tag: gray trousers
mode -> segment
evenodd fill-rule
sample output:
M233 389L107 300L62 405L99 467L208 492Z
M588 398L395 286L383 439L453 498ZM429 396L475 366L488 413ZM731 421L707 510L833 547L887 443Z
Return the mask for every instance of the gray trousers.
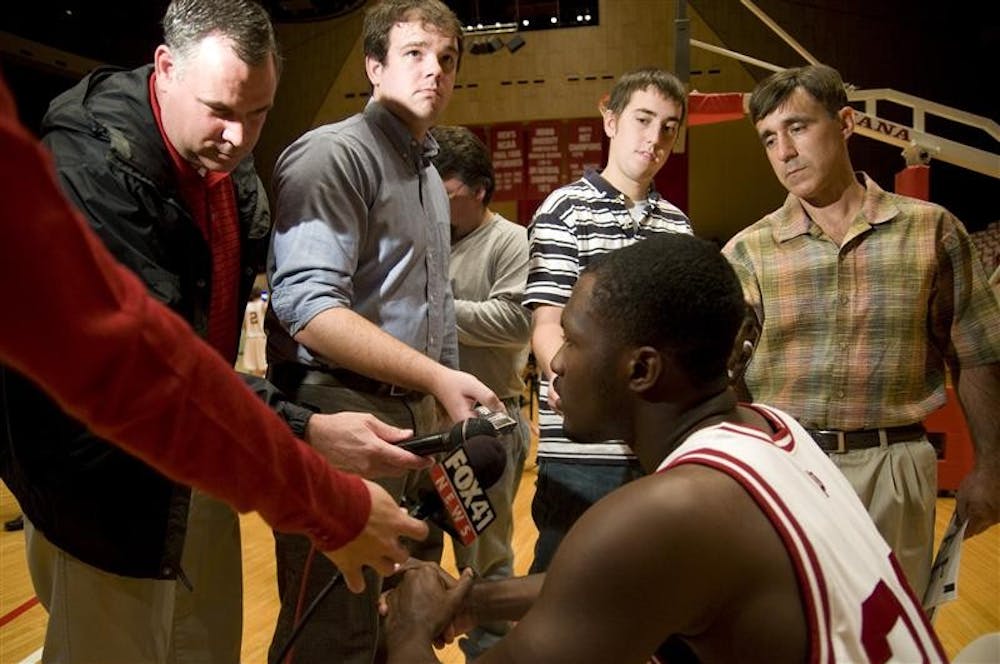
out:
M366 589L362 594L352 594L342 581L337 582L304 626L285 662L299 664L372 664L378 647L380 619L377 610L377 599L383 587L381 578L366 567L365 573ZM281 606L275 631L268 653L268 662L273 664L302 614L337 572L336 567L303 536L274 532L278 588ZM432 433L438 429L434 400L432 396L412 397L377 396L334 385L308 384L290 385L279 380L274 383L296 402L324 413L354 411L371 413L393 426L413 429L417 435ZM398 499L410 494L427 472L423 471L377 482ZM442 540L441 531L433 527L431 536L412 553L419 558L436 561L440 559Z

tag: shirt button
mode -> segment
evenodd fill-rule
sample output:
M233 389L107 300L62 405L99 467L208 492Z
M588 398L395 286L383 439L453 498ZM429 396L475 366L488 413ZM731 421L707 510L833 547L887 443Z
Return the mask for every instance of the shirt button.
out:
M843 399L845 396L845 392L842 390L841 390L837 392L838 399L839 398Z
M843 304L847 304L849 301L849 296L843 294L840 298L840 303Z

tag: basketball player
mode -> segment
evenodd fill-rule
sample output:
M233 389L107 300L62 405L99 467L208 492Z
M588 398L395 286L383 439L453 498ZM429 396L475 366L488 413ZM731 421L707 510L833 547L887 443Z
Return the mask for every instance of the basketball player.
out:
M740 285L731 267L711 243L680 234L665 234L608 254L583 273L561 317L566 340L552 362L569 435L588 440L624 439L650 475L618 489L586 512L563 541L546 576L500 581L444 580L437 568L422 565L407 572L399 589L387 596L390 663L435 662L430 640L499 616L521 622L478 662L619 663L658 661L701 661L834 662L945 661L944 653L890 552L848 482L792 417L771 407L738 403L728 384L726 361L745 312Z

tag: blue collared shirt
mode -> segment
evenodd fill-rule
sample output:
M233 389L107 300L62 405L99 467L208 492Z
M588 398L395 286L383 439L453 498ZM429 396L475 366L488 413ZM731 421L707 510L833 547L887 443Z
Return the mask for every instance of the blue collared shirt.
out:
M291 338L319 313L335 307L347 307L404 343L451 368L457 368L457 343L453 301L447 276L450 246L449 203L442 181L430 160L437 152L437 143L429 133L420 144L397 117L379 103L371 100L361 114L307 132L281 154L275 168L276 213L268 264L272 313L268 322L270 360L330 365Z

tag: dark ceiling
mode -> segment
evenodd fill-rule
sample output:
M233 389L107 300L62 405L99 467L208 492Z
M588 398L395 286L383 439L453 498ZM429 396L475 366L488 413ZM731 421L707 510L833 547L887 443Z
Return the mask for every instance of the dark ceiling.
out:
M0 3L0 30L83 57L127 67L137 66L147 61L161 36L160 21L170 0L9 0ZM444 0L466 25L515 23L523 30L580 25L586 15L586 24L593 25L598 23L598 0ZM267 8L276 24L330 19L360 9L367 0L258 0Z
M161 38L160 20L170 0L29 0L0 3L0 30L84 57L122 66L137 66L147 61ZM336 17L364 6L365 0L261 0L277 23L319 20Z
M995 2L937 3L885 0L755 0L763 10L821 60L837 67L848 81L862 88L889 87L997 120L1000 107L996 102L994 61L1000 49L1000 25ZM169 0L0 0L0 31L85 58L131 68L147 62L161 37L159 21ZM736 0L687 0L726 47L776 64L793 66L803 61ZM49 100L74 82L84 71L59 70L8 46L0 49L0 64L6 79L17 95L23 120L29 127L36 126ZM555 27L569 26L592 5L595 23L600 0L445 0L466 24L517 21L538 17L557 17ZM974 227L995 220L1000 181L943 164L935 167L931 197L947 205ZM366 0L261 0L278 23L320 20L359 10ZM859 164L882 162L898 167L898 149L871 141L856 141L851 150ZM952 138L995 152L996 142L981 133L961 132ZM746 70L759 79L769 73L749 65ZM615 11L615 0L603 0L605 11Z

